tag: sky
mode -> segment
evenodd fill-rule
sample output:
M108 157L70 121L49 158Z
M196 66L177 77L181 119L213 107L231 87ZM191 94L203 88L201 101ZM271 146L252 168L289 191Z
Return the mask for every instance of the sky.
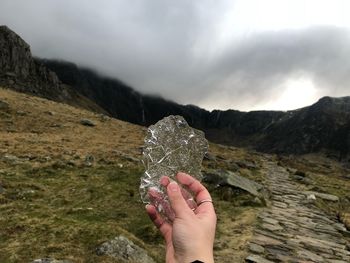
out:
M33 54L38 57L67 60L95 70L101 74L122 80L136 90L146 94L155 94L182 104L193 104L209 110L218 109L235 109L244 111L257 110L290 110L310 105L323 96L350 96L350 1L346 0L131 0L103 0L97 1L75 0L0 0L0 24L7 25L29 43Z

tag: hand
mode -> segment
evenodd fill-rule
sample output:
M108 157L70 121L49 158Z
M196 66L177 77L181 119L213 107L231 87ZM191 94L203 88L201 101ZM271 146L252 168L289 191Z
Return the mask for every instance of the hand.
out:
M161 178L161 184L166 187L171 206L174 212L174 219L172 225L162 218L153 205L147 205L146 209L149 216L153 222L159 229L165 240L166 244L166 263L189 263L198 260L208 263L214 263L213 252L213 245L215 236L216 220L216 214L212 202L200 202L204 200L211 200L211 196L205 187L198 181L192 177L184 173L178 173L177 178L178 182L187 187L194 194L196 201L199 205L195 210L191 210L184 198L182 192L182 188L175 182L170 182L168 177Z

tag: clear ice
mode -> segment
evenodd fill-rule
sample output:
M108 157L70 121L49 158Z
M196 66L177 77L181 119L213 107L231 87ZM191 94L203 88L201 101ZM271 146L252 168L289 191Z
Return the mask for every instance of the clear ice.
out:
M170 115L164 118L148 128L146 136L144 140L143 156L142 160L146 170L141 178L140 191L142 202L154 205L158 211L169 221L173 221L174 215L172 210L166 193L166 189L160 184L160 177L167 176L172 180L176 181L175 175L179 172L184 172L199 180L202 180L201 165L204 156L208 149L208 143L204 136L203 132L190 127L183 117ZM195 209L197 206L189 190L183 186L182 193L188 204L191 209Z

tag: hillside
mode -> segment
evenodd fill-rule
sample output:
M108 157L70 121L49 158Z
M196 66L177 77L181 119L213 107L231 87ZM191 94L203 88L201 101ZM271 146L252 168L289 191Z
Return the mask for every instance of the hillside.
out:
M2 216L0 220L0 262L30 262L35 259L46 257L71 260L75 262L116 262L113 258L97 256L95 251L99 244L121 234L127 237L143 248L158 262L163 262L163 246L161 237L148 219L138 193L139 182L143 169L139 161L145 128L63 104L0 88L0 212ZM258 207L250 201L252 198L241 192L226 194L213 186L212 190L219 214L218 236L216 246L216 258L221 262L232 262L224 259L236 258L241 260L248 253L244 248L252 232L252 227ZM258 180L262 180L259 170L259 160L254 153L250 153L240 149L211 144L209 157L204 164L207 171L214 169L234 169L240 174ZM96 126L85 126L80 122L87 119L93 122Z
M147 252L157 262L163 262L164 255L162 239L146 215L138 193L140 179L143 169L138 159L142 156L140 150L145 133L145 128L67 105L0 88L0 214L0 262L31 262L35 259L44 258L64 259L68 262L121 262L110 256L98 256L97 249L102 243L122 234ZM279 157L211 143L209 153L204 161L203 171L206 176L207 186L212 194L218 216L217 234L215 244L215 257L217 262L243 262L246 257L252 262L258 257L276 260L281 257L281 248L289 259L298 252L298 259L308 260L325 241L333 245L338 254L326 254L335 260L350 259L348 254L350 234L338 220L338 216L350 228L349 204L350 170L335 161L316 155L308 155L301 157ZM266 207L260 201L238 188L223 184L219 186L214 177L230 171L263 184L271 194ZM341 200L337 202L317 198L316 202L306 202L305 190L337 195ZM307 246L310 253L305 255L305 245L291 246L281 230L282 225L290 235L317 243ZM278 214L271 220L271 215L276 212L285 214L304 213L304 218L282 217ZM304 228L305 224L310 225L305 216L320 226L313 229ZM270 244L271 236L286 243ZM329 228L322 228L325 219ZM299 230L295 230L294 224L300 225ZM322 231L328 231L326 236ZM274 223L278 218L279 224Z

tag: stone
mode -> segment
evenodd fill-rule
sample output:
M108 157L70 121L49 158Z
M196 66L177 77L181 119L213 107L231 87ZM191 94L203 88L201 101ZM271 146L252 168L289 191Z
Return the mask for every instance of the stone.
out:
M80 121L80 125L81 124L85 126L93 127L96 126L95 122L92 121L88 119L81 119Z
M254 253L261 254L263 254L265 250L264 247L261 246L253 243L250 243L249 246L249 250Z
M320 256L319 256L316 254L306 250L299 250L298 252L297 250L297 255L302 258L305 259L320 263L323 262L324 262L324 258Z
M263 229L274 232L277 231L283 230L283 227L282 227L278 225L274 225L266 223L263 223L261 227Z
M205 152L204 159L205 160L216 162L216 157L212 154L208 152L206 154Z
M10 164L16 164L20 162L21 161L20 158L17 157L17 156L9 154L5 154L2 159L6 162Z
M99 246L96 250L96 254L100 256L106 255L115 258L119 262L146 263L155 263L155 261L148 255L146 251L135 244L127 238L121 235L109 241L105 242Z
M92 166L95 160L95 157L92 155L89 155L85 156L84 164L89 167Z
M337 202L339 201L339 197L336 197L338 196L322 193L310 191L305 191L304 193L306 196L311 195L313 194L314 196L322 199L328 201Z
M314 201L316 200L316 196L314 194L310 194L308 195L307 196L307 200Z
M0 109L1 111L5 111L9 110L10 107L8 103L4 101L0 100Z
M278 224L280 222L278 220L271 218L266 217L262 217L262 220L267 223L274 225Z
M264 197L263 196L262 192L264 188L261 184L255 182L249 179L236 174L236 173L230 171L224 170L213 170L213 171L206 173L205 176L204 181L218 185L223 186L227 186L239 188L248 192L254 196L256 196L260 198Z
M272 263L274 262L266 259L265 259L258 255L249 255L245 260L246 262L251 263Z

